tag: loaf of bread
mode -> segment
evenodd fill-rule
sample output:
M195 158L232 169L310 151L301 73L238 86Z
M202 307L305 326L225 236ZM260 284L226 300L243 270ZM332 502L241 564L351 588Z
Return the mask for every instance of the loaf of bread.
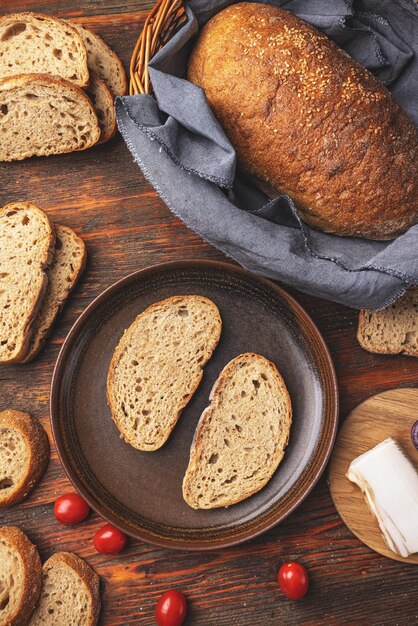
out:
M192 444L189 463L183 482L183 497L190 506L196 509L207 509L228 506L247 498L264 487L272 476L283 458L288 441L292 418L291 400L284 381L274 364L259 354L247 353L238 356L228 363L219 375L210 396L210 404L202 414Z
M254 177L273 194L286 193L295 201L302 219L313 227L335 234L382 240L393 238L418 222L418 135L416 127L381 83L324 35L289 12L273 6L245 2L230 6L213 17L203 29L190 58L188 74L189 80L203 88L209 103L235 149L243 170Z

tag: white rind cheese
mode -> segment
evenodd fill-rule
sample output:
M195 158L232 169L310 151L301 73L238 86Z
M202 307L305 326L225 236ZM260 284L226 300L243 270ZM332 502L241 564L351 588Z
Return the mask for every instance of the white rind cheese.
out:
M349 480L357 484L362 491L370 508L377 519L384 539L390 549L400 556L405 557L418 552L418 472L403 451L397 441L392 438L388 438L380 444L353 460L346 475Z

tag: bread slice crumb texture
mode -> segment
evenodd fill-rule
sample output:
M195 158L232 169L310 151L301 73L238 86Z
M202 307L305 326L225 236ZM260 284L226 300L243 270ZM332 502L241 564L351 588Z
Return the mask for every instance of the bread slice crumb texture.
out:
M47 466L49 459L49 443L47 435L38 420L23 412L11 410L0 411L0 507L15 504L24 499L32 490L42 476Z
M142 450L156 450L166 442L182 411L193 395L203 377L203 367L211 356L219 340L222 322L218 309L212 301L202 296L175 296L151 306L139 315L123 336L117 347L109 368L107 387L108 400L113 419L124 439L135 448Z
M40 558L36 548L21 530L15 527L2 527L0 531L0 626L27 626L31 615L39 598L42 582L42 568Z
M0 145L0 161L20 160L32 156L42 156L86 149L98 142L100 135L99 124L92 103L83 91L69 82L43 74L23 74L0 81L0 131L2 138Z
M98 143L103 143L107 141L115 135L117 129L115 112L112 93L106 83L93 72L91 72L91 78L90 83L86 91L94 107L99 123L101 131L100 139Z
M96 626L99 617L100 606L99 577L85 561L71 553L61 552L53 555L43 566L43 585L39 604L30 622L30 626Z
M46 214L32 203L11 203L0 209L0 363L16 362L25 356L30 338L31 326L38 310L45 292L47 281L45 270L51 261L55 239L54 231Z
M119 58L103 40L97 34L85 27L77 23L72 24L78 31L84 42L87 52L88 66L91 72L96 73L107 85L114 96L121 96L126 94L127 90L127 81L125 72L122 64Z
M43 73L59 76L82 87L88 85L89 75L87 63L87 53L81 36L71 23L49 16L32 13L14 13L0 18L0 77L4 78L24 73Z
M47 270L48 282L45 295L40 309L33 324L32 336L26 356L22 362L29 362L38 354L50 332L56 318L84 269L86 261L86 249L83 240L69 227L57 224L55 225L56 237L54 256L52 262Z
M357 338L361 346L369 352L384 354L403 354L418 357L418 288L411 288L393 304L381 311L362 310L359 315Z
M211 392L210 403L201 416L192 445L189 464L183 482L183 497L190 506L196 509L208 509L228 506L244 500L264 487L273 475L284 456L284 451L288 441L292 418L291 400L284 381L274 364L262 356L247 352L235 358L223 369Z

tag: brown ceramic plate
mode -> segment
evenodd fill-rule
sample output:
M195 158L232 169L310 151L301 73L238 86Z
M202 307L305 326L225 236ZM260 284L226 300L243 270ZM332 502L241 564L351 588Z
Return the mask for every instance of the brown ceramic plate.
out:
M192 550L213 549L239 543L262 533L282 520L300 504L317 482L327 463L334 441L338 417L338 403L336 379L329 353L319 332L307 314L287 293L272 283L229 264L206 261L189 261L163 264L136 272L113 285L92 302L72 328L60 352L54 373L51 392L51 414L53 433L60 458L74 486L101 516L133 537L159 545ZM199 294L211 298L219 308L223 322L221 339L205 370L203 379L195 395L187 406L166 445L156 452L139 452L122 440L112 420L106 400L106 382L108 367L114 350L123 332L140 312L156 301L178 294ZM192 510L182 499L182 481L188 462L190 446L198 420L207 403L212 386L222 368L234 357L243 352L257 352L274 362L283 376L291 396L294 415L289 444L283 462L267 486L249 499L228 508L200 511Z

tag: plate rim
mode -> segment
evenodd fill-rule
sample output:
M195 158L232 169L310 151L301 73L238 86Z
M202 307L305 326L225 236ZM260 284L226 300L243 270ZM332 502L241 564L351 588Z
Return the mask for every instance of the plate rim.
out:
M183 550L198 551L209 551L237 545L266 533L293 513L314 489L328 464L336 439L339 420L339 402L338 383L334 364L328 347L320 331L310 316L291 294L271 280L253 273L242 267L226 261L193 258L188 260L170 261L150 265L130 273L114 282L98 294L81 313L68 331L60 350L54 366L50 389L50 423L57 454L67 476L76 490L87 502L92 510L106 521L118 528L132 538L160 547ZM134 531L122 520L116 518L111 511L104 510L100 502L94 500L83 484L73 472L65 450L59 427L58 395L60 374L65 362L69 345L73 337L84 325L85 321L108 296L126 285L151 273L167 270L188 269L193 268L213 268L235 273L243 277L250 277L276 292L307 323L321 348L322 354L331 383L327 400L335 408L330 415L332 419L331 430L321 461L317 466L304 492L297 497L288 510L267 521L261 528L247 530L243 535L207 542L192 542L180 539L172 540L168 538L151 536L145 531Z

